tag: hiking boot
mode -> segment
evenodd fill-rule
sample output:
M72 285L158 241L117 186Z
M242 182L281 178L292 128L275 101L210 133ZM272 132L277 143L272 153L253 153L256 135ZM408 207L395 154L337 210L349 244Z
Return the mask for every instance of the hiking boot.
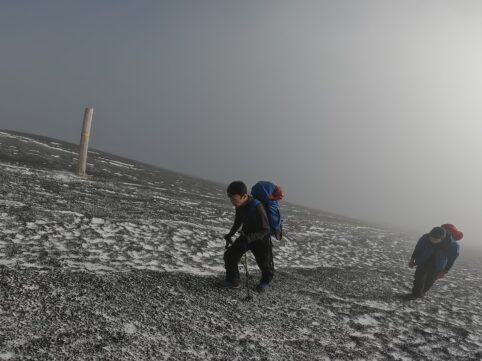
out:
M226 289L239 289L241 286L240 282L236 280L234 281L223 280L222 287Z
M407 294L402 297L402 299L408 301L423 297L423 295L419 295L411 293L409 294Z
M261 293L266 291L271 287L269 283L264 282L257 284L256 290Z

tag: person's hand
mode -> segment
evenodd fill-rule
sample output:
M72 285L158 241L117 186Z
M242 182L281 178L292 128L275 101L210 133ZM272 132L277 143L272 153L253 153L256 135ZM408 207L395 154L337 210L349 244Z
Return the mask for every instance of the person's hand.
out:
M232 239L231 235L227 234L222 238L224 238L226 242L225 246L226 250L232 243Z
M411 269L412 268L415 267L416 263L415 264L415 260L412 259L412 261L411 259L408 265Z
M445 276L447 272L445 271L440 271L442 272L438 272L436 275L436 279L440 279L444 277Z

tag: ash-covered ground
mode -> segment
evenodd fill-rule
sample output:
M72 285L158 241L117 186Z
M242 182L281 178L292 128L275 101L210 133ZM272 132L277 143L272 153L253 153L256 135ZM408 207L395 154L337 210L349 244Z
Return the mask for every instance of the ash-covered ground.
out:
M462 253L448 276L438 282L424 299L403 302L401 296L410 291L413 273L406 265L417 238L368 226L340 217L282 202L286 238L274 244L276 273L272 289L263 295L250 290L252 298L247 300L247 289L225 290L217 287L223 276L224 235L231 225L234 213L222 186L97 151L89 152L88 179L74 176L78 150L77 146L52 139L0 130L0 360L411 360L482 360L482 292L480 254ZM254 288L259 277L253 257L249 257L251 275L250 288Z

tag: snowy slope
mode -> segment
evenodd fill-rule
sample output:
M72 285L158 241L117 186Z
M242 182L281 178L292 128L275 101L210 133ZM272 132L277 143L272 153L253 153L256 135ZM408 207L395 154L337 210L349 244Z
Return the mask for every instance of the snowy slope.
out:
M226 198L223 186L96 151L89 152L88 179L74 176L77 147L61 141L12 132L0 131L0 264L2 268L2 298L6 301L0 310L0 359L54 359L66 354L72 359L108 358L117 359L232 359L248 357L255 359L455 359L480 359L482 352L481 325L481 266L478 258L460 257L450 275L436 284L433 291L423 300L404 302L399 296L409 291L413 272L405 266L415 239L317 211L282 203L287 238L275 244L275 265L278 271L271 292L244 303L245 291L229 292L215 288L217 281L222 279L224 242L221 237L231 226L234 211ZM49 311L61 313L42 324L34 320ZM82 329L87 331L85 336L74 336ZM58 344L59 333L68 335ZM252 273L258 277L251 258ZM46 345L37 345L39 337ZM144 353L147 344L152 353Z

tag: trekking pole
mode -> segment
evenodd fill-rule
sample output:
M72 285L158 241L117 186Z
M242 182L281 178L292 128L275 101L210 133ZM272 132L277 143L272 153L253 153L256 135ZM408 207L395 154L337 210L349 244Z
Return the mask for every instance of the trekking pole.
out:
M247 239L245 245L244 264L246 275L246 282L247 296L247 300L250 300L251 298L249 287L249 273L248 269L247 248Z

